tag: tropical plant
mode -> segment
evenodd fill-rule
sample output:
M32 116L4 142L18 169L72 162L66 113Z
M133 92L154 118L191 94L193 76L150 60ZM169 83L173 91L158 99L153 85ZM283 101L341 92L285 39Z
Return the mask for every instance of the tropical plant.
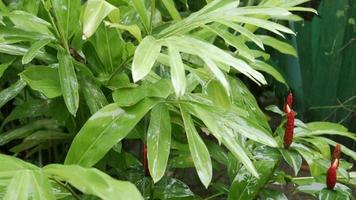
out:
M323 122L305 123L293 118L296 128L289 128L293 143L286 150L283 145L284 123L273 133L263 112L241 78L247 78L259 85L267 84L264 74L272 77L287 86L284 79L274 67L267 63L269 56L264 47L269 46L283 53L296 56L296 51L288 43L269 35L266 31L276 34L283 38L285 34L295 34L282 22L303 20L294 13L301 11L315 12L315 10L297 6L309 0L264 0L255 6L234 0L181 1L165 0L90 0L83 2L79 0L18 0L14 1L0 1L0 101L2 121L0 139L1 150L0 159L0 196L4 199L168 199L226 199L285 198L284 194L266 187L272 183L281 184L292 182L298 185L298 191L316 195L321 199L353 198L347 185L355 186L355 173L346 171L353 165L342 159L337 172L340 176L335 187L326 189L325 178L330 162L330 146L336 146L335 142L322 136L326 134L340 135L355 140L355 135L340 125ZM195 167L197 177L210 194L193 193L185 182L179 180L181 169ZM310 167L311 177L294 177L279 171L280 162L284 160L293 168L296 176L301 166L302 157ZM341 152L355 160L355 152L341 145ZM276 106L267 108L285 116Z

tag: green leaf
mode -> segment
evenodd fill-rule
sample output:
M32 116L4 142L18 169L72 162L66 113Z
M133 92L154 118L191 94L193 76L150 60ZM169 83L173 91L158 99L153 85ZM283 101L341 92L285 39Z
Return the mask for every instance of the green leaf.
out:
M67 107L69 112L73 115L75 116L78 108L79 106L79 94L78 89L79 87L76 75L71 56L62 48L59 48L58 51L57 58L58 56L59 66L59 75L62 94Z
M7 123L14 120L18 119L22 119L30 117L35 117L42 116L48 114L49 110L49 104L47 101L43 100L29 100L25 102L16 106L11 112L5 119L3 122L2 127Z
M150 172L152 178L155 183L159 181L165 173L170 151L171 137L171 123L169 114L169 110L165 104L158 104L152 109L151 113L151 117L149 127L147 133L147 151L148 165Z
M162 0L162 2L166 8L170 15L174 21L178 21L181 20L181 17L177 9L176 8L173 0Z
M144 1L142 0L133 0L131 1L133 6L141 19L143 25L147 32L150 30L150 19L149 14L145 7Z
M42 93L49 98L54 98L62 95L60 82L58 73L58 69L53 67L47 66L30 66L20 74L21 79L25 81L32 89L38 91Z
M49 29L51 26L51 24L44 20L34 15L33 14L18 10L14 10L16 11L13 11L8 15L10 19L15 26L17 28L25 31L38 33L42 35L46 35L44 36L53 39L55 39L53 35Z
M98 28L95 33L90 39L91 44L95 47L96 55L100 59L101 63L102 63L102 67L99 72L102 73L111 74L114 70L118 68L120 64L124 61L124 52L125 44L116 30L108 27L103 24L101 24ZM94 66L97 67L101 67L101 66ZM89 52L92 53L94 52Z
M26 53L28 50L28 48L23 46L18 45L0 44L0 52L2 53L19 56L22 55L26 54ZM51 63L56 62L56 58L46 52L40 51L36 56L38 59L43 61L46 63Z
M348 200L350 199L347 195L336 190L331 190L324 188L324 189L320 191L318 198L320 200Z
M27 64L33 60L39 52L41 48L45 46L52 41L50 40L52 39L45 39L36 42L31 46L23 57L22 60L22 64Z
M199 106L194 105L192 110L197 117L201 119L211 132L217 139L218 141L223 143L232 153L235 157L239 159L253 175L258 176L258 174L252 162L247 155L245 151L236 140L236 136L232 129L226 126L222 126L219 124L224 124L224 121L221 121L220 116L217 116L215 112L208 112L213 108L204 108L200 106Z
M77 164L86 167L94 166L115 144L123 139L135 126L148 111L156 104L158 100L145 99L131 107L123 109L116 103L110 104L100 110L90 117L88 121L84 125L74 139L65 160L65 164Z
M66 42L73 36L80 26L77 25L80 24L80 17L81 1L79 0L51 0L52 6L55 16L57 20L57 26L59 30L60 33L65 41Z
M218 22L227 26L233 29L238 32L242 35L248 39L252 41L258 46L262 49L264 49L263 43L262 43L261 39L257 37L254 33L251 32L247 29L242 26L238 25L234 23L232 23L226 20L220 20Z
M21 199L28 199L28 192L30 185L30 173L27 171L20 171L15 175L14 175L7 189L6 193L4 197L4 200Z
M20 79L9 87L5 89L0 92L0 108L6 104L9 101L18 95L26 85L26 82Z
M0 64L0 79L2 77L4 73L8 68L9 67L10 67L15 60L16 59L14 59L10 61L5 63Z
M280 151L285 161L293 168L295 175L295 177L298 173L300 169L302 162L302 157L298 154L299 153L293 150L290 150L280 149Z
M226 92L226 91L219 82L213 80L208 83L205 93L210 97L215 106L223 108L228 109L231 107L231 99L227 93Z
M189 186L187 185L183 182L177 179L170 177L163 177L159 182L155 184L154 189L154 199L174 199L178 198L179 199L183 198L185 199L188 197L193 197L194 193L190 190Z
M89 169L78 166L72 165L67 166L63 165L56 164L52 164L44 167L44 173L55 178L69 183L85 194L90 194L99 197L104 200L111 200L115 199L120 200L124 200L128 198L128 197L133 200L143 200L142 196L137 189L132 183L124 181L119 181L114 179L102 172L96 169L92 168Z
M181 107L181 112L188 141L190 152L191 153L196 170L201 181L206 188L208 187L211 181L212 177L212 165L209 152L203 141L200 137L194 126L194 124L192 120L190 115Z
M58 125L54 122L56 121L48 120L39 120L34 122L26 124L27 125L9 131L0 135L0 145L3 145L15 139L20 139L25 137L29 135L33 132L40 129L53 129L58 127Z
M112 93L114 101L120 105L121 106L125 107L130 106L135 104L146 97L152 97L167 98L168 96L172 91L170 81L166 79L162 79L154 83L145 83L135 88L124 88L117 90L116 90Z
M348 132L346 128L340 124L328 122L313 122L307 124L308 128L307 130L305 129L298 129L295 134L295 137L303 137L307 136L307 137L319 135L336 135L348 137L356 141L356 137L354 133Z
M246 168L241 169L235 178L233 183L230 189L228 197L228 200L251 200L255 199L259 192L261 188L262 188L267 184L269 180L269 175L274 172L273 171L274 165L277 163L274 161L269 161L263 160L265 161L261 161L255 162L255 165L260 177L261 178L257 178L251 175L246 169Z
M87 105L88 106L91 113L92 114L96 113L100 109L108 104L108 102L104 94L100 88L94 81L91 77L83 75L80 75L79 78L80 82L81 90L84 95L85 100Z
M161 44L157 41L156 41L154 37L150 36L146 36L140 43L137 48L134 55L132 67L132 74L134 82L136 82L140 80L146 76L151 70L156 60L159 55L161 48Z
M94 34L96 30L107 15L109 15L113 10L117 9L117 8L106 1L104 0L89 0L86 5L85 8L83 18L83 39L85 40L87 39Z
M258 84L266 84L266 81L261 73L251 68L247 63L240 59L234 57L228 53L210 43L191 37L185 36L175 36L165 39L168 40L175 44L176 47L182 52L188 53L190 54L199 56L208 65L209 69L213 69L212 67L218 63L224 64L232 67L238 71L245 75L254 81Z
M296 57L298 56L296 51L294 47L291 45L287 43L270 36L262 35L258 35L258 36L262 41L264 45L269 46L277 50L282 53L291 55Z
M247 59L252 62L254 62L255 61L254 56L251 51L244 43L244 41L228 31L226 27L216 26L213 25L209 26L204 26L209 30L218 35L222 38L223 38L226 43L236 48L239 55Z
M263 189L261 192L261 193L264 198L264 199L269 200L288 200L287 196L283 193L277 190L269 189Z
M169 43L168 43L169 63L171 68L170 68L172 84L176 94L179 97L184 95L186 88L186 83L185 70L183 62L180 53L177 48L173 45Z
M142 41L142 37L140 28L136 25L127 25L116 23L112 23L105 21L105 25L110 27L111 28L115 28L127 31L132 35L140 42Z
M288 85L284 78L277 69L276 69L272 66L264 62L259 60L255 60L255 62L250 65L255 69L259 71L262 71L269 74L278 81L283 84L287 86L288 88Z

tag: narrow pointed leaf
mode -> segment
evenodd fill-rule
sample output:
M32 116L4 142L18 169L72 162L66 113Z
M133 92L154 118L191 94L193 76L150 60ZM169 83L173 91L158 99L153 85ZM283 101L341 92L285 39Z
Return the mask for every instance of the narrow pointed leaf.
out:
M0 92L0 108L6 104L9 101L18 95L26 85L26 82L20 79L9 87L5 89Z
M176 94L178 97L184 95L186 87L186 81L184 65L179 51L173 46L175 45L168 45L169 58L169 62L171 67L170 69L171 75L172 84Z
M166 8L173 20L177 21L181 20L181 17L177 9L176 8L173 0L162 0L162 2Z
M79 88L74 67L71 56L63 49L59 47L57 58L58 56L59 66L59 75L62 94L67 107L70 113L75 116L79 105L79 95L78 88Z
M147 32L149 30L150 24L150 19L149 14L145 7L145 4L143 0L132 0L132 2L133 6L141 19L143 25Z
M171 124L168 108L163 104L159 104L152 109L151 114L151 118L147 134L147 142L148 164L151 176L155 183L161 179L165 172L169 156L170 151L171 137Z
M196 130L193 122L190 115L183 109L181 107L181 112L187 137L190 151L196 170L201 181L206 188L208 187L211 181L212 177L212 165L210 155L208 150L203 141Z
M46 39L35 42L32 46L31 46L23 57L22 60L22 64L27 64L33 60L37 55L40 51L42 47L46 46L47 44L51 42L51 39Z
M264 35L258 35L258 36L262 41L264 45L269 46L277 50L282 53L291 55L296 57L298 56L296 51L294 47L291 45L287 43L277 39L276 38Z

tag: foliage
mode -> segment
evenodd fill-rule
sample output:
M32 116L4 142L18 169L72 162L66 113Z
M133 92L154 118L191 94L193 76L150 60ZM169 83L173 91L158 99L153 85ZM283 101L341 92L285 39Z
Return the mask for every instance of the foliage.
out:
M0 101L2 122L0 140L4 152L0 156L0 196L4 199L128 199L200 199L205 198L254 199L260 196L267 198L286 198L283 193L266 188L267 184L283 184L287 181L295 183L300 191L326 199L336 196L345 199L352 198L348 185L355 186L354 172L347 172L353 165L343 160L338 171L340 178L335 190L325 190L325 174L330 162L330 145L335 146L335 142L323 136L330 134L356 139L355 135L340 125L323 122L304 123L296 119L295 140L289 149L283 149L284 120L274 133L270 128L266 117L253 96L240 78L244 76L259 85L268 84L264 75L271 76L286 86L286 81L274 67L267 63L269 56L264 50L265 46L269 46L283 53L296 56L296 51L287 42L267 34L271 32L282 37L286 34L295 34L282 22L302 20L294 12L315 10L297 6L307 1L266 0L253 7L235 0L196 1L150 0L89 0L83 3L79 0L20 0L15 2L0 1L0 72L1 84ZM181 168L195 168L197 176L205 187L213 192L212 196L195 193L174 173ZM303 159L308 163L312 177L293 178L278 171L280 162L284 160L292 167L297 177ZM228 183L214 177L222 168L228 172ZM355 160L355 152L343 146L341 152ZM143 156L138 156L138 144L142 144ZM272 111L285 115L277 107L270 107Z

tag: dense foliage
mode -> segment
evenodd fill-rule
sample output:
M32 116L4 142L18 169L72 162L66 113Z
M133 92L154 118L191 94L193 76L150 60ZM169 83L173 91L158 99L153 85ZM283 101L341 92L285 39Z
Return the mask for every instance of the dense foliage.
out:
M356 187L356 172L349 172L353 165L341 157L339 151L352 162L356 159L356 152L329 139L326 135L337 135L356 140L356 136L341 125L324 122L302 123L293 109L291 94L282 112L276 105L265 108L282 116L282 122L276 130L272 131L265 116L254 97L241 79L249 79L257 85L268 84L264 76L269 76L288 87L283 77L268 61L271 56L264 50L267 46L285 54L296 56L296 50L283 40L285 34L294 34L285 22L302 20L298 12L317 12L312 9L298 6L309 0L264 0L255 5L233 0L176 0L90 0L83 2L79 0L0 0L0 102L1 112L0 197L7 200L20 199L171 199L287 199L283 192L269 187L274 185L295 184L297 192L305 193L323 199L353 199L350 187ZM179 180L184 169L194 168L195 172L185 171L193 177L191 183ZM298 176L303 160L309 165L310 177ZM294 174L290 175L281 170L280 166L283 161L293 169ZM189 186L194 184L200 191L193 193ZM338 146L333 157L330 147Z

